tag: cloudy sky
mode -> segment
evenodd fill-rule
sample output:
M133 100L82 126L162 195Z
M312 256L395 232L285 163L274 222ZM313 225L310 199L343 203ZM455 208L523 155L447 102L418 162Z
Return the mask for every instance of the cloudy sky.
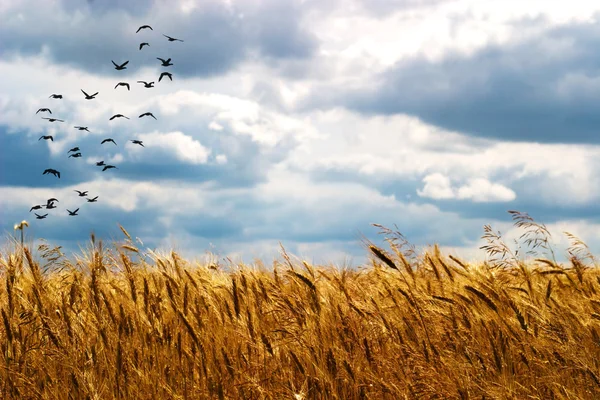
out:
M511 238L518 237L507 210L522 210L549 227L560 253L566 247L565 230L580 236L595 251L600 250L600 24L600 5L586 0L557 1L541 0L162 0L0 0L0 226L5 236L13 234L13 224L26 218L31 224L28 234L75 251L88 242L90 231L101 237L122 239L117 222L150 248L175 249L192 258L209 251L251 262L256 257L269 262L279 253L279 241L290 252L315 262L356 265L366 260L361 235L381 244L383 238L371 224L396 225L409 241L420 247L436 243L451 253L471 259L486 256L479 249L485 223ZM29 209L51 197L59 198L58 209L37 211L49 217L38 221ZM47 121L36 110L45 107L65 123ZM73 190L86 190L99 201L90 204ZM94 163L102 160L119 168L103 172ZM82 158L68 158L69 148L81 147ZM41 174L47 168L60 170L61 178ZM111 62L130 61L125 70L116 70ZM163 67L156 57L172 58L173 66ZM162 71L171 71L174 80L157 80ZM137 80L156 81L153 89L144 88ZM95 100L86 100L80 90L99 94ZM70 217L66 210L80 207L79 216ZM131 83L131 90L114 86L122 81ZM131 118L108 121L117 112ZM111 136L118 145L99 143ZM54 141L38 140L41 135L53 135ZM169 43L163 34L184 40ZM158 120L137 115L150 111ZM131 143L132 139L143 140L144 148ZM49 99L52 93L62 94L64 99ZM90 132L76 130L74 126L88 126ZM147 23L154 29L135 30ZM151 44L139 51L141 41Z

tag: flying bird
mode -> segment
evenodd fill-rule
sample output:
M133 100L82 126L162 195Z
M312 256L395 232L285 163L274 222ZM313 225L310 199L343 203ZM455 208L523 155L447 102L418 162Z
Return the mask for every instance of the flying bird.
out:
M84 191L74 190L74 191L78 192L78 196L80 197L84 197L87 196L88 191Z
M37 219L43 219L47 217L48 215L49 214L40 215L36 213L35 212L36 218Z
M96 166L103 166L105 165L104 161L98 161L100 162L96 162Z
M49 122L56 122L56 121L60 122L64 122L64 120L57 119L53 118L49 118L43 117L41 118L44 119L49 120Z
M146 147L142 144L144 143L140 140L131 140L132 143L137 144L143 147Z
M62 95L58 94L53 94L49 96L49 98L60 99L64 98L63 97Z
M77 126L73 127L81 131L83 131L84 130L89 132L89 131L88 127Z
M104 166L102 171L105 171L109 169L117 169L117 167L112 165L106 165Z
M82 157L82 154L79 152L69 155L68 159L69 158L74 157L74 158L78 158Z
M86 92L81 89L81 90L85 96L85 99L88 100L95 99L95 97L98 93L97 91L95 94L91 95L87 94Z
M168 72L162 72L159 78L159 83L165 75L166 76L172 81L173 80L172 78L172 74Z
M87 201L90 202L97 202L98 196L95 197L90 199L88 197Z
M109 120L112 120L116 118L124 118L129 119L129 118L121 114L116 114L112 116Z
M48 113L52 114L51 110L48 108L40 108L36 113L36 114L40 112L50 112Z
M165 36L168 40L168 41L172 42L173 41L179 41L183 42L183 40L174 38L163 34L163 36Z
M141 43L140 42L139 49L140 51L143 47L144 46L149 46L149 43L145 42Z
M149 83L145 81L136 81L139 83L143 83L145 86L145 88L153 88L154 82L151 82Z
M108 139L105 139L100 143L103 144L107 142L111 142L116 145L116 142L111 138L106 138Z
M43 206L41 205L36 205L32 207L31 206L30 213L33 210L37 210L43 208Z
M53 141L53 136L51 135L42 135L38 140L38 141L42 139L46 140L50 140Z
M54 203L57 202L58 202L58 200L54 198L52 198L47 200L46 209L52 209L57 208Z
M80 210L79 209L78 207L75 211L71 211L67 209L67 212L68 210L70 216L75 216L79 215L76 213Z
M156 117L150 112L147 112L142 114L137 118L141 118L145 116L150 116L154 118L156 121Z
M136 32L137 34L140 30L144 29L148 29L153 30L151 26L147 25L144 25L140 26Z
M75 147L71 149L67 152L69 153L70 152L76 152L80 150L80 149L79 147Z
M46 169L43 173L43 175L48 174L52 174L60 179L60 172L54 169Z
M162 66L165 67L171 66L174 64L170 63L171 59L172 58L168 58L167 60L165 60L159 57L156 58L162 62Z
M127 61L120 65L116 64L115 62L111 60L114 65L116 70L122 70L126 69L126 65L127 65L129 61Z
M130 90L130 85L128 83L124 82L120 82L115 86L115 90L118 86L123 86L127 87L128 90Z

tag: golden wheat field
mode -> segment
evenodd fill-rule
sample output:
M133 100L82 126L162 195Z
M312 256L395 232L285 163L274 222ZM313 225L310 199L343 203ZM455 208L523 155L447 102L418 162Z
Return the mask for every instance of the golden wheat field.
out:
M584 243L571 235L570 263L557 263L550 258L529 257L526 262L486 225L486 249L492 258L476 265L442 254L436 245L419 255L396 236L381 246L366 242L372 264L353 270L327 266L314 266L283 253L283 261L271 265L200 265L188 262L173 252L142 254L126 232L124 241L107 247L93 237L88 249L72 259L45 245L33 250L16 242L0 255L0 305L2 320L0 331L0 397L7 399L516 399L591 399L600 397L600 276ZM545 228L520 214L515 217L525 231L524 240L535 249L548 249Z

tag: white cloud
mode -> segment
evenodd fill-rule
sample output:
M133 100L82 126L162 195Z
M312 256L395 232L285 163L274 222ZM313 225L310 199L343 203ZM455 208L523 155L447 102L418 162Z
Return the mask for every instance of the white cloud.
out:
M221 131L223 130L223 126L222 126L216 122L212 120L208 126L209 129L216 131Z
M321 13L317 10L310 15L312 28L323 42L322 55L337 68L335 79L352 81L352 74L339 74L343 72L356 71L356 67L364 73L368 70L375 72L404 58L422 55L432 60L438 59L453 51L469 54L490 44L505 44L512 41L519 41L543 33L547 28L577 21L594 21L595 13L600 10L600 6L585 0L575 0L569 3L539 0L521 1L472 0L419 2L425 6L418 7L405 1L379 0L347 0L337 3L338 7L324 9ZM523 24L518 22L526 18L532 19L544 17L537 23ZM386 11L380 14L371 11L379 8Z
M178 131L174 132L163 133L155 132L142 134L138 135L143 142L145 147L155 147L172 151L181 162L192 164L206 164L211 151L200 143L199 141L194 139L190 136ZM140 152L144 150L129 142L130 146L136 146L134 151Z
M161 100L160 106L163 113L173 116L190 112L197 112L201 115L212 118L209 128L213 130L222 130L225 125L236 134L248 135L256 142L267 147L273 147L288 136L300 141L316 137L317 133L308 120L292 117L264 108L257 102L216 93L198 93L187 90L182 90L175 93L164 96Z
M434 173L426 176L423 180L425 184L423 190L417 190L417 194L422 197L432 198L437 200L442 199L456 199L471 200L475 202L506 202L514 200L516 196L515 192L501 184L493 183L483 178L476 178L472 179L466 184L457 188L452 187L450 179L442 174L438 173Z
M581 145L502 142L475 138L444 130L407 115L380 117L361 116L346 110L336 109L312 113L311 122L320 134L316 138L307 140L284 162L295 170L311 172L334 170L365 176L374 181L405 180L423 180L427 185L421 190L422 196L436 199L447 198L463 198L479 202L492 201L506 202L516 199L516 193L507 187L523 181L529 182L521 188L524 196L548 205L590 204L600 199L600 165L596 160L600 159L600 145ZM449 179L455 182L463 182L463 186L455 188L445 181Z
M469 199L475 202L508 202L514 200L516 196L515 192L509 188L497 183L493 183L483 178L470 179L470 182L457 189L456 193L458 199Z
M426 197L434 199L451 199L456 197L455 190L452 189L451 183L449 178L439 173L435 173L426 176L423 180L425 183L423 190L417 190L417 194L422 197Z

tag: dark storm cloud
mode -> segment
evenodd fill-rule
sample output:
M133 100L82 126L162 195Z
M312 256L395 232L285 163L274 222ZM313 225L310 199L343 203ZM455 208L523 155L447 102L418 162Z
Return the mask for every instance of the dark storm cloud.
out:
M146 181L159 180L185 182L194 183L212 181L217 182L217 187L250 187L265 179L260 172L260 165L267 166L263 163L260 163L256 160L246 165L235 164L229 163L224 165L194 164L184 164L175 160L171 163L163 165L153 163L150 159L143 161L125 161L118 164L118 174L119 178L138 181Z
M502 140L577 143L600 143L598 128L600 124L600 59L597 50L600 45L600 25L587 23L554 28L537 37L518 44L491 45L468 56L452 53L439 62L431 62L422 57L399 62L376 78L374 86L355 91L343 91L326 97L321 89L306 105L326 108L341 104L360 113L389 115L403 113L414 115L431 124L469 135Z
M302 15L302 10L300 5L291 1L268 0L263 2L259 8L250 10L248 26L249 31L256 37L258 46L262 55L275 58L307 58L311 56L316 49L316 37L303 29L299 24L298 17Z
M36 55L46 48L52 62L86 70L91 73L129 78L138 72L141 67L152 66L161 67L156 57L171 58L174 65L166 68L176 76L187 77L197 76L206 77L224 74L249 55L249 50L256 49L263 55L276 58L305 58L311 56L316 48L316 39L300 27L301 10L284 2L272 1L262 4L258 7L242 4L233 13L221 2L208 2L186 14L177 14L174 10L149 7L150 2L108 2L96 0L77 7L69 0L63 3L64 17L68 23L47 3L33 7L25 2L6 17L7 23L0 24L0 37L4 38L0 46L0 57L9 58L18 55ZM120 63L130 60L126 70L116 71L110 60ZM162 34L182 39L185 42L169 42ZM150 24L154 30L145 29L136 34L137 28L144 24ZM138 47L141 42L149 42L150 46L139 51ZM238 18L242 11L245 17Z

